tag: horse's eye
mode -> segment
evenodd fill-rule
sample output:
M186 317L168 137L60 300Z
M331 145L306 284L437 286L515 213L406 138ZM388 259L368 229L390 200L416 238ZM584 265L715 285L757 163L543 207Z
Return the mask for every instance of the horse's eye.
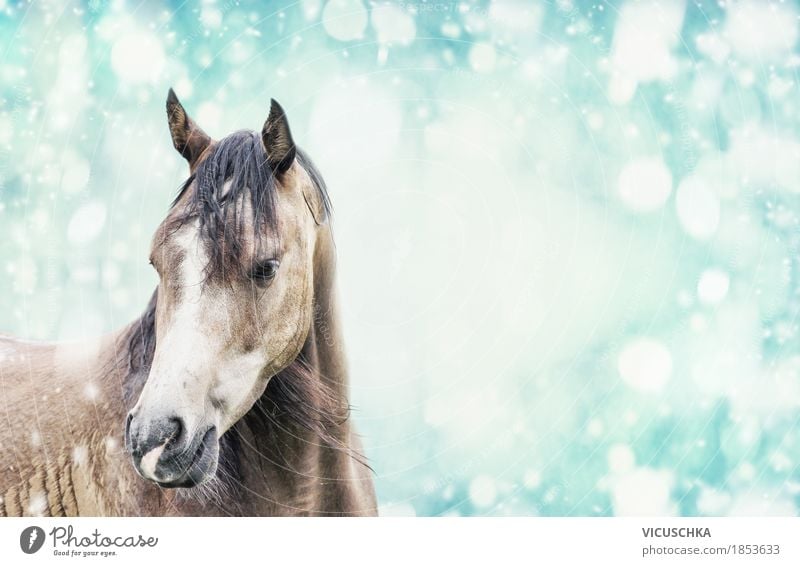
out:
M252 271L252 277L256 282L265 283L271 282L274 278L277 272L279 265L279 261L275 259L270 259L264 261L258 262L254 267Z

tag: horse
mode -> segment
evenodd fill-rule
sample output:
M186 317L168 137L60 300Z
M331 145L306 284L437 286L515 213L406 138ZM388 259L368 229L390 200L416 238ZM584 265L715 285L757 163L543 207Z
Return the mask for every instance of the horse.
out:
M331 226L331 206L325 182L309 156L295 144L284 109L273 99L261 132L242 130L215 141L196 124L170 88L166 102L169 130L175 149L188 161L189 175L152 238L149 261L158 275L158 284L142 316L126 327L93 341L77 343L32 342L0 335L0 516L286 516L377 515L372 472L351 421L348 397L348 376L335 289L335 249Z

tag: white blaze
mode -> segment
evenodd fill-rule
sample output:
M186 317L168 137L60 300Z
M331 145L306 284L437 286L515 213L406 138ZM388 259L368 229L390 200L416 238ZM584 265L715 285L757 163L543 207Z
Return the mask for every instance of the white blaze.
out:
M197 336L202 333L201 316L201 302L207 259L197 236L198 232L196 224L186 227L176 235L175 242L183 252L183 260L177 268L178 275L161 284L180 286L179 299L163 338L162 352L168 354L159 356L156 366L157 373L150 375L155 378L154 385L165 385L174 382L175 378L186 374L186 362L197 359L198 337L206 343L209 336Z
M210 379L211 371L191 371L203 366L202 354L209 350L208 337L203 335L200 314L206 258L197 235L196 223L183 227L174 237L174 241L183 253L180 265L165 265L164 269L174 274L162 278L160 297L169 297L169 286L179 286L177 303L173 305L174 313L166 323L163 337L159 336L159 344L150 374L139 402L141 418L146 422L178 415L190 435L205 413L207 384L196 382L201 379ZM159 458L166 447L162 444L152 449L143 456L140 467L144 476L154 479Z

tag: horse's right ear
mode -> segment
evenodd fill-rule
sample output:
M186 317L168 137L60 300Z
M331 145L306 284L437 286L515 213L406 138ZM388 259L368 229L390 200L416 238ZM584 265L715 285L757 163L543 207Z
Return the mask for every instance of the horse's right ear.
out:
M169 88L166 106L169 127L174 147L187 160L192 167L195 163L212 141L210 137L189 117L172 88Z
M294 161L296 154L296 147L293 140L285 112L278 102L272 99L268 117L262 129L262 139L267 155L268 163L273 172L277 175L285 173Z

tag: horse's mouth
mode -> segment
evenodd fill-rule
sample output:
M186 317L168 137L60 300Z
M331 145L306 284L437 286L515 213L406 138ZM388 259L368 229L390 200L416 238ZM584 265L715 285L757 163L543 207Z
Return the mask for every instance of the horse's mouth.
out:
M201 484L213 477L216 472L218 457L219 446L216 427L211 427L205 434L192 454L190 462L186 468L182 475L173 480L167 481L155 481L159 486L167 488L190 488Z

